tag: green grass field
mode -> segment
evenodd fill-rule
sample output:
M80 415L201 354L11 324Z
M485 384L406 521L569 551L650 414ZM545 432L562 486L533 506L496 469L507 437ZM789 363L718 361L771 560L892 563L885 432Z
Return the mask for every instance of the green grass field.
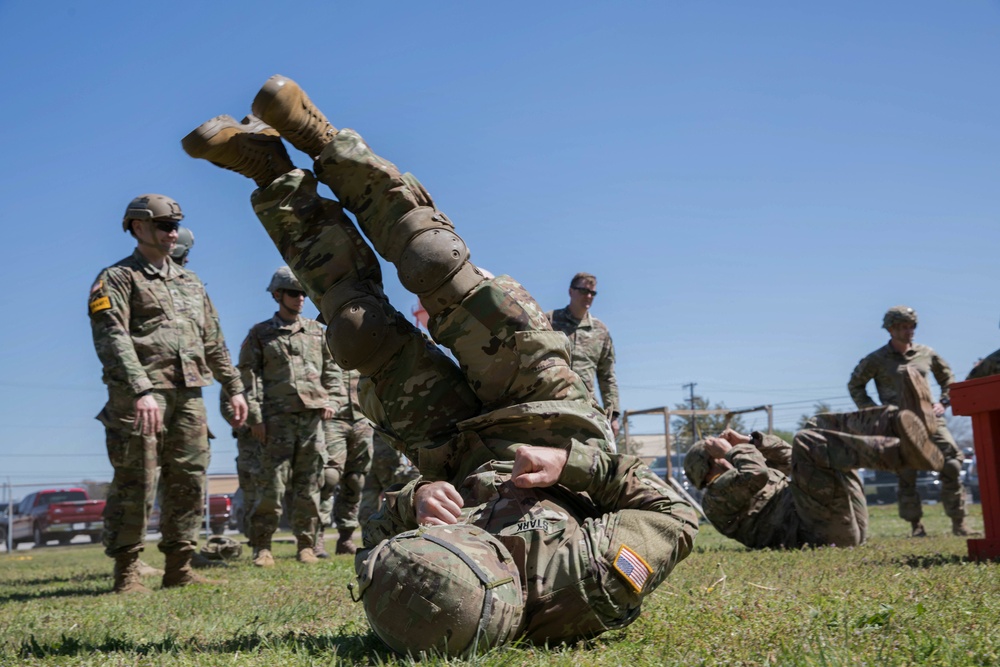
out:
M854 549L824 549L790 552L750 552L704 525L693 553L647 601L641 619L625 630L607 633L591 643L553 649L508 647L474 661L482 665L790 665L1000 665L1000 565L968 563L965 539L952 537L940 506L926 507L925 522L931 538L907 539L908 525L895 517L895 506L872 508L872 535L867 546ZM246 553L236 566L210 573L228 578L227 585L168 590L145 596L111 596L111 563L97 546L53 547L0 554L0 665L267 665L410 664L393 656L369 633L361 605L352 602L346 585L353 580L351 558L341 556L309 568L296 563L292 544L277 544L278 567L264 572L251 566ZM151 544L145 553L146 561L162 567L163 558ZM970 525L982 528L980 506L973 505Z

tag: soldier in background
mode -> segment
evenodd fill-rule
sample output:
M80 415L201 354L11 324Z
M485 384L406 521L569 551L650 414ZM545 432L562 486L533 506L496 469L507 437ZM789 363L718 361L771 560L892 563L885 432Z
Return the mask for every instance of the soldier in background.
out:
M685 457L684 472L695 487L704 490L702 505L707 519L723 534L753 549L828 545L842 547L862 545L867 539L868 516L863 485L855 470L861 468L897 471L904 469L940 470L945 459L930 438L927 423L934 423L929 387L915 369L909 369L907 394L915 399L905 402L917 411L882 406L853 413L827 413L814 416L804 430L797 432L791 445L778 437L755 432L747 436L728 429L719 436L697 442Z
M572 278L569 289L570 302L565 308L549 311L546 316L553 328L566 334L570 344L571 366L585 383L592 396L596 397L594 382L596 376L603 406L616 438L619 431L619 420L620 410L618 389L614 366L615 362L614 348L610 334L605 324L589 313L596 294L597 280L593 274L580 272Z
M183 267L187 265L189 260L189 254L194 244L194 238L193 233L189 228L179 225L177 235L177 240L171 253L171 257L174 262Z
M966 379L969 380L1000 374L1000 350L997 350L988 356L977 361Z
M945 408L950 404L949 391L954 377L948 364L930 347L913 343L917 320L917 312L906 306L896 306L885 312L882 325L890 334L890 341L861 360L853 372L848 383L848 390L857 407L863 409L878 406L865 389L868 382L874 379L876 390L882 405L899 405L900 382L906 367L916 368L926 379L932 373L940 388L940 399L932 405L937 425L931 429L933 440L945 457L945 465L940 472L941 488L941 502L947 515L952 519L953 535L966 536L976 534L965 526L966 511L965 491L959 478L964 458L948 429L944 420ZM922 506L916 483L916 470L904 470L899 473L898 498L900 517L911 523L911 535L915 537L927 536L922 522Z
M251 116L241 123L225 115L204 123L181 142L187 152L251 178L259 185L251 200L259 219L322 313L337 364L362 373L361 404L382 435L417 464L422 476L385 503L384 522L368 521L365 547L381 546L355 559L366 612L375 632L398 651L417 653L426 647L458 656L521 637L539 644L578 640L631 624L639 615L642 602L690 551L698 522L692 508L636 458L604 452L614 434L581 379L570 367L565 336L552 330L536 300L510 276L488 277L469 260L468 248L416 178L374 154L355 131L334 129L292 80L277 75L264 84L252 107L273 128ZM373 247L396 266L401 281L427 307L431 334L456 357L457 364L417 330L385 298L378 259L343 211L352 211ZM318 196L316 176L293 167L280 137L316 159L315 169L340 202ZM436 525L408 534L415 549L397 549L406 533L377 542L401 527L415 528L418 522Z
M375 433L373 439L373 452L371 468L366 476L359 513L360 522L363 530L369 518L379 510L385 492L394 487L399 487L419 477L419 473L401 453L391 447L379 434Z
M254 544L251 517L258 495L258 486L261 474L260 445L246 424L236 427L226 394L221 391L220 396L220 409L223 417L232 428L232 436L235 440L237 445L236 467L239 487L242 493L242 514L239 529L246 536L249 546L254 550Z
M103 379L108 388L108 402L98 417L106 429L108 455L114 471L104 514L105 526L103 540L106 554L115 559L114 592L149 592L139 581L139 556L144 547L150 500L155 492L157 466L163 490L160 549L165 555L164 588L210 582L191 570L200 525L209 456L208 427L201 389L217 377L230 395L236 421L241 424L248 414L241 381L232 365L215 309L198 277L170 260L183 214L177 201L157 193L135 197L126 208L122 227L138 241L134 253L101 272L90 290L89 311L95 348L103 367Z
M267 288L278 305L278 310L271 318L253 326L241 347L238 365L247 389L249 412L247 423L253 436L260 444L260 472L251 521L254 566L273 567L272 538L278 527L286 486L291 492L291 523L297 546L297 560L305 565L318 562L314 549L319 523L319 492L324 450L323 421L331 417L330 394L336 370L323 336L323 328L317 321L301 316L305 295L301 285L288 267L281 267L274 274Z
M361 411L358 396L359 373L336 367L333 384L330 392L333 417L324 422L324 431L326 442L326 459L321 495L320 519L321 523L320 536L326 526L335 526L339 532L335 550L335 554L353 554L357 551L352 537L359 524L359 510L367 474L372 464L373 450L373 428Z

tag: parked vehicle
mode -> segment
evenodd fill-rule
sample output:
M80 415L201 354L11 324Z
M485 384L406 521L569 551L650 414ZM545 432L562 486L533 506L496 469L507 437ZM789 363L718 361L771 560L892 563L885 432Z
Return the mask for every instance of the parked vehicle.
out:
M695 501L700 502L704 491L696 489L689 481L684 473L683 464L685 455L680 453L675 452L671 456L672 475ZM662 479L667 480L667 473L666 466L667 456L657 456L649 465L650 469Z
M963 475L962 480L964 485L968 488L972 498L972 502L977 503L981 502L977 462L974 455L966 458L963 464Z
M6 502L2 502L0 505L0 545L6 547L9 522L8 510L10 504ZM14 501L13 504L15 505L20 501Z
M895 473L888 471L868 469L859 469L858 473L864 486L866 499L869 504L889 504L898 502L898 478ZM936 502L940 500L940 482L938 473L931 471L917 471L917 490L923 502Z
M83 488L45 490L27 495L14 507L11 536L14 547L23 542L33 541L37 548L53 540L65 545L78 535L87 535L91 542L100 542L103 526L104 500L92 500ZM6 532L6 523L3 528Z
M209 524L212 535L223 535L230 522L232 511L232 502L230 496L225 494L214 494L209 496ZM157 499L147 522L147 532L158 532L160 525L160 512L159 499Z

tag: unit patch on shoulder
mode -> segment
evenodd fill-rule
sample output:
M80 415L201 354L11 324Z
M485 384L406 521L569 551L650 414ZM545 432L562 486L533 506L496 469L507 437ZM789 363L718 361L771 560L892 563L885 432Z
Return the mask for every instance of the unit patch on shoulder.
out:
M89 304L89 311L92 315L111 308L110 297L104 296L102 297L91 300Z
M632 587L637 593L641 593L645 583L652 572L652 570L646 561L630 548L623 544L620 548L614 562L613 567Z

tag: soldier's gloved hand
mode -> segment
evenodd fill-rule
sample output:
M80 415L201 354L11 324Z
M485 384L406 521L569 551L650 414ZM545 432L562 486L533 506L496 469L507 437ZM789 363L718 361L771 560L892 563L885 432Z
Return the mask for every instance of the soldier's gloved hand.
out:
M266 435L266 429L265 424L261 423L250 426L250 430L253 437L261 443L265 443Z
M748 444L752 441L751 436L741 434L730 428L728 428L721 433L719 437L725 440L734 446L741 444Z
M521 488L549 487L555 484L558 480L568 459L568 451L554 447L541 447L524 445L515 451L515 458L511 478L515 485Z
M721 458L725 457L726 453L732 448L732 444L728 441L722 438L716 437L710 437L705 440L705 452L713 459Z
M147 394L138 398L135 403L135 410L134 427L144 435L155 435L163 428L162 415L159 405L152 394Z
M233 412L233 416L231 424L234 428L240 428L245 422L248 415L248 406L243 394L238 394L230 398L230 405Z
M452 525L458 522L464 502L460 494L451 483L443 481L437 481L419 486L414 493L414 507L418 525Z

